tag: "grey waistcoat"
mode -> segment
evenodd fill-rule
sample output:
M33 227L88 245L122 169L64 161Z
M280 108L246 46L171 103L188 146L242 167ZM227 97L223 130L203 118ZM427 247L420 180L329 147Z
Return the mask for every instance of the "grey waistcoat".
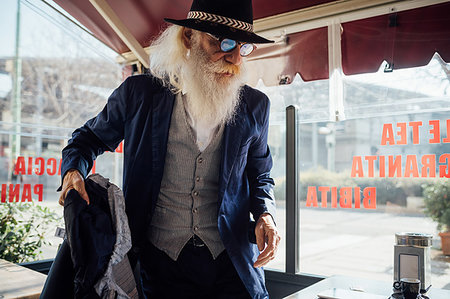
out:
M223 125L217 132L205 150L200 152L195 142L192 129L187 122L187 117L181 96L177 96L175 100L174 109L170 125L164 171L159 195L149 231L149 239L154 246L168 254L173 260L177 259L183 247L194 234L203 240L210 251L214 259L225 249L218 231L218 183L222 145Z

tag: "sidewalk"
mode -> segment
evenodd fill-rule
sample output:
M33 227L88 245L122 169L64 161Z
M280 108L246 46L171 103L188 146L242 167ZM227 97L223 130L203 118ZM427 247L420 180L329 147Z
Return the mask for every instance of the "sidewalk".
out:
M338 275L353 276L391 282L393 281L393 268L395 233L401 231L428 233L435 235L433 242L440 241L436 231L436 224L429 218L421 216L414 216L391 213L372 212L338 209L314 209L301 207L300 212L300 272L305 273L316 274L325 276ZM432 259L431 264L432 275L431 280L432 287L450 289L450 257L444 256L440 250L432 248L431 254ZM285 256L285 213L284 208L279 207L277 211L277 224L283 235L283 239L279 249L277 258L269 264L269 268L275 268L279 270L284 270Z

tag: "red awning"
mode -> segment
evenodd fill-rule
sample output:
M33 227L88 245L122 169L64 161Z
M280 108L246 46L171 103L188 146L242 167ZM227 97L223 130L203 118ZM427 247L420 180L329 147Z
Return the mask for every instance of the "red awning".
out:
M398 12L341 24L343 28L342 41L342 58L343 70L346 75L371 72L376 72L384 60L393 65L394 69L422 66L427 65L436 51L446 62L450 62L450 2L431 6Z
M161 29L165 24L163 18L168 17L176 19L185 19L193 1L187 0L106 0L109 5L142 46L147 47L153 37L159 33ZM129 52L129 49L88 0L53 0L61 7L93 33L98 38L118 53L122 53ZM253 0L254 20L291 11L331 2L338 0L332 0Z
M346 75L377 71L383 60L393 63L394 69L426 65L437 51L446 62L450 62L450 2L343 23L342 42L342 67ZM328 78L328 35L327 26L288 35L286 43L278 43L270 45L261 45L249 59L251 83L261 77L267 85L287 83L298 73L306 81ZM184 18L190 7L191 1L185 0L106 0L107 3L142 47L147 47L153 37L159 33L164 24L163 17ZM128 48L88 0L55 0L59 5L86 27L97 37L119 53L129 52ZM255 19L262 18L330 2L341 2L334 0L253 0L254 14Z
M259 46L248 60L248 68L250 84L255 86L257 79L262 79L266 85L290 84L298 72L304 81L323 79L329 78L328 63L328 34L327 27L324 27L315 29L292 34L286 37L285 42L280 42L273 45L264 46L264 45Z

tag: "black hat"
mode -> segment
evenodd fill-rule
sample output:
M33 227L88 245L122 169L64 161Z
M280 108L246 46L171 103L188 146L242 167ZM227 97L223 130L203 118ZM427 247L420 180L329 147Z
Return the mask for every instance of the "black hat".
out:
M253 21L252 0L194 0L186 19L182 20L177 20L166 18L164 20L171 23L216 35L222 37L237 40L242 42L259 43L269 43L274 42L253 33Z

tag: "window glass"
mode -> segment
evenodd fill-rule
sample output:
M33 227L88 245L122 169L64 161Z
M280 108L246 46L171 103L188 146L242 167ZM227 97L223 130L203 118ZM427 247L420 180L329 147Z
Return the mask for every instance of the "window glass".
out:
M382 65L378 73L344 77L344 102L346 121L330 122L312 119L300 125L300 242L300 272L327 276L344 275L388 281L393 281L393 270L395 233L400 232L428 233L434 236L431 251L431 280L434 288L448 287L449 269L441 250L436 221L425 215L424 187L448 181L450 165L450 84L448 74L450 67L437 54L427 66L384 73Z
M280 246L276 258L268 264L268 268L285 271L285 250L286 238L285 221L286 171L286 107L293 105L299 107L303 107L299 111L299 116L300 122L305 122L318 121L315 119L326 120L329 118L328 102L328 80L323 80L308 82L304 82L298 74L290 85L273 86L267 87L263 85L262 80L258 83L257 88L264 92L269 98L271 102L270 120L269 127L269 137L268 141L273 160L273 168L271 174L275 182L275 186L274 190L277 207L277 227L282 237Z
M439 111L449 111L450 107L448 103L448 99L450 92L449 75L449 67L436 52L428 65L409 69L401 69L388 72L383 71L388 64L384 62L377 73L365 74L348 76L344 76L344 104L346 117L351 119L369 116L388 116L400 115Z
M20 1L8 0L2 1L0 35L1 46L0 53L0 168L1 205L31 203L62 216L62 208L58 204L59 195L56 191L60 184L60 171L61 151L74 130L99 112L105 104L110 93L120 83L121 75L120 67L115 61L116 54L86 32L56 12L42 1L34 0ZM116 153L107 153L96 161L95 169L113 182L121 186L122 155L120 146ZM52 243L43 247L43 254L31 257L31 259L53 258L62 239L54 237L56 226L63 226L62 220L54 222L46 233L46 240ZM31 219L30 213L24 213L19 220L25 222ZM16 28L16 14L19 2L20 8L20 22ZM17 28L19 41L15 43Z

